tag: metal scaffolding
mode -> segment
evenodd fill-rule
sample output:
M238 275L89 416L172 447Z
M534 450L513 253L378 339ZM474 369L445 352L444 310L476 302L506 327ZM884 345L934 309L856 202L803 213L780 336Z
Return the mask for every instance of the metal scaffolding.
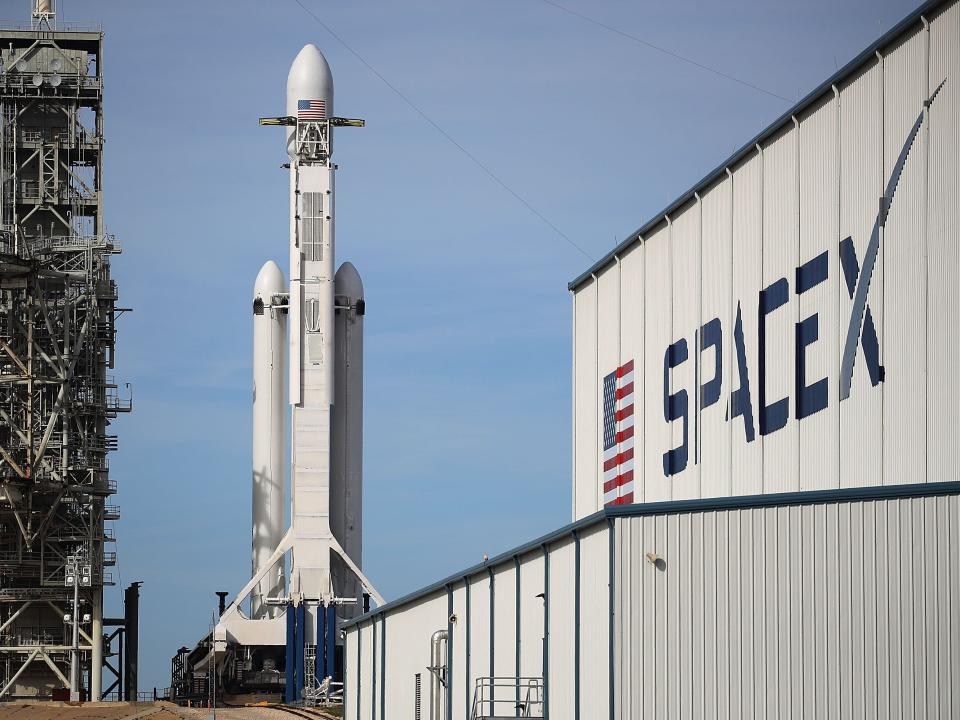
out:
M114 583L108 569L116 561L109 521L119 518L118 508L107 501L117 488L108 473L108 452L117 448L117 437L107 433L111 420L132 407L112 379L117 316L117 288L110 271L110 257L121 249L104 228L102 186L102 33L97 30L53 29L50 19L36 19L31 27L0 29L0 375L0 699L50 697L69 686L71 658L77 651L82 684L93 699L99 698L103 655L103 588ZM74 568L82 577L69 578L68 559L78 557L90 565ZM72 609L74 588L79 584L79 608ZM74 622L80 624L74 644Z

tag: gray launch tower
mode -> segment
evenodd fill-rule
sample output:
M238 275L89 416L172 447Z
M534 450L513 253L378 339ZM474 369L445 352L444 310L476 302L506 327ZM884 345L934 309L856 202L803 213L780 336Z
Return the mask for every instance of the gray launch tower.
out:
M108 523L120 516L109 500L117 486L108 474L108 454L118 442L109 432L110 420L132 408L113 382L117 288L111 277L110 259L120 248L104 227L102 184L102 33L98 30L58 29L49 2L37 2L32 23L19 28L0 28L0 701L28 697L50 697L58 688L88 688L90 699L99 699L103 658L103 588L114 583L108 568L116 562Z

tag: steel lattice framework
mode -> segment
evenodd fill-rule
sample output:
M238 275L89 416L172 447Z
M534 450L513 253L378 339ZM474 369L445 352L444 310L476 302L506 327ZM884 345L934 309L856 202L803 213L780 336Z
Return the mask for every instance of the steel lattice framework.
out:
M110 257L120 251L115 239L104 231L102 187L102 33L98 30L54 30L48 25L0 30L0 385L0 698L50 696L54 689L68 685L72 630L66 619L73 591L65 586L65 560L74 554L88 558L92 586L81 591L80 657L86 684L93 698L99 697L102 660L102 588L113 583L107 568L116 562L108 522L120 516L107 499L117 490L108 473L108 453L116 448L116 437L107 433L112 418L131 409L130 400L121 397L110 375L114 362L117 287L111 278Z

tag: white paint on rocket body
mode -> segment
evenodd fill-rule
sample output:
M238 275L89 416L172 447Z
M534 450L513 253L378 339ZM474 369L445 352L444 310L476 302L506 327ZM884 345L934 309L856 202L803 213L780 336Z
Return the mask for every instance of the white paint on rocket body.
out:
M286 314L276 304L277 296L286 293L285 279L278 265L272 260L264 264L256 279L253 296L255 309L253 319L253 375L252 490L252 562L254 575L262 568L282 539L286 528L285 509L285 459L286 405L285 399L286 347ZM274 614L263 607L263 597L283 595L285 587L282 562L266 576L251 593L251 615L256 618ZM257 315L257 305L262 309Z

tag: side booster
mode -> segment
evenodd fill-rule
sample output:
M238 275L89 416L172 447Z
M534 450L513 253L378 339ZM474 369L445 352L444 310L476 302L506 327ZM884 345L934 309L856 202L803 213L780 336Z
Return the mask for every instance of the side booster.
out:
M362 121L333 117L333 79L325 57L310 43L296 56L287 79L287 116L261 119L261 124L285 126L290 173L289 287L277 263L267 261L256 278L253 301L254 349L252 543L253 576L223 613L213 632L215 656L220 668L244 667L233 688L245 687L244 677L264 679L282 671L285 677L269 681L285 685L286 700L294 702L335 674L338 621L356 614L366 593L380 605L384 601L361 571L362 523L363 284L354 265L345 262L335 274L335 165L331 162L334 126L362 126ZM287 524L285 449L288 417L290 426L290 520ZM316 648L315 657L305 656L306 648ZM242 611L249 596L249 616Z

